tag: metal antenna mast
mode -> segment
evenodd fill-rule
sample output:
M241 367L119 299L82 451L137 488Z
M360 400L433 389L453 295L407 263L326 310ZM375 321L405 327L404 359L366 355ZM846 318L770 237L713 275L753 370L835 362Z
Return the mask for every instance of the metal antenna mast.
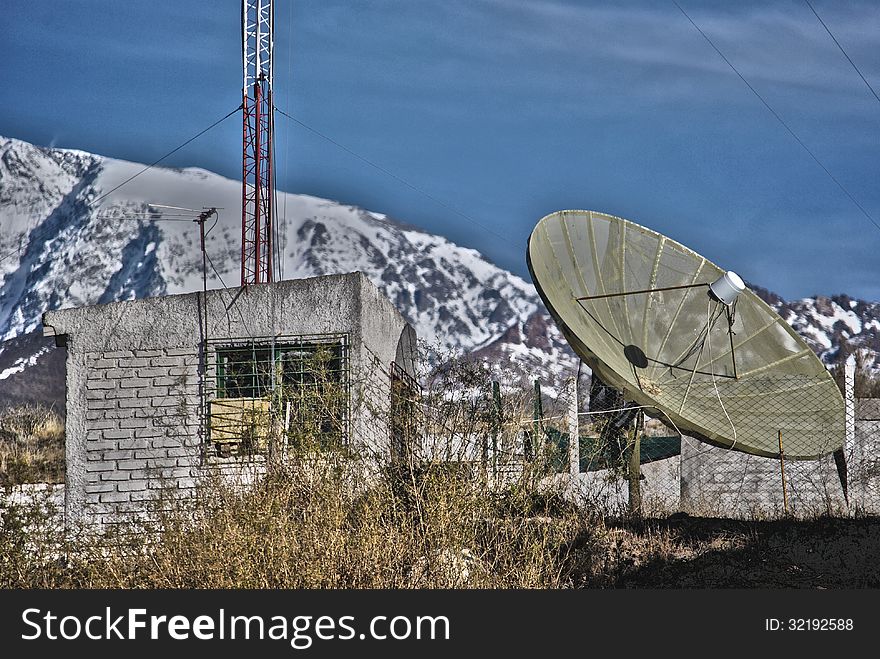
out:
M273 87L274 9L271 0L242 0L243 113L242 244L241 285L272 282L273 278L273 216L275 191L273 165L274 156L273 145L274 122Z

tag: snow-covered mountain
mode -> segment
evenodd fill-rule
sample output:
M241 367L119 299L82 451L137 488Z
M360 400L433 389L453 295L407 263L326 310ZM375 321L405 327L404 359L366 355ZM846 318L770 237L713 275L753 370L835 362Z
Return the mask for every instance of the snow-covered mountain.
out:
M201 262L196 224L181 219L170 206L194 209L220 207L219 224L208 234L207 251L216 271L209 272L209 288L237 284L239 277L241 183L200 169L150 169L113 192L114 188L142 170L145 165L106 158L80 151L44 148L13 139L0 138L0 342L36 332L44 310L197 290L201 288ZM478 251L363 209L306 195L278 194L277 206L281 218L284 279L360 270L380 287L428 343L453 352L513 357L519 366L542 378L572 368L575 359L548 318L533 285L487 261ZM40 341L27 349L21 340L0 350L0 383L32 366L50 351Z
M19 140L0 137L0 342L0 405L63 367L63 362L37 332L44 310L201 289L201 261L196 223L181 220L167 206L221 209L218 223L208 235L207 250L213 266L208 283L211 288L237 284L239 276L241 184L201 169L150 169L114 191L117 186L144 169L144 165L107 158L80 151L38 147ZM277 204L284 232L281 247L284 279L361 270L378 285L429 343L460 353L470 353L516 367L521 374L548 379L571 372L577 361L544 308L532 284L492 264L477 251L370 211L307 195L279 194ZM874 362L880 349L880 305L839 296L786 302L768 291L758 290L829 364L837 357L839 346L867 348Z
M831 296L816 296L793 301L786 301L779 296L757 286L749 286L773 307L805 340L827 365L832 365L852 352L860 351L865 359L865 366L875 371L880 370L880 303L855 299L843 294Z

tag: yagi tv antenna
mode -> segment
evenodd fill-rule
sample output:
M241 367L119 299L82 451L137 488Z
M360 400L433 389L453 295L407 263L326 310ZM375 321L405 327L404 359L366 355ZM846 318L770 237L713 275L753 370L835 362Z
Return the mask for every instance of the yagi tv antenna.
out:
M605 383L622 391L627 399L641 405L649 413L706 442L766 457L779 456L779 437L785 437L785 457L810 460L832 452L842 447L845 428L844 398L826 368L800 336L734 273L726 271L674 240L629 221L599 212L574 210L556 212L541 219L528 240L527 263L540 296L573 349Z

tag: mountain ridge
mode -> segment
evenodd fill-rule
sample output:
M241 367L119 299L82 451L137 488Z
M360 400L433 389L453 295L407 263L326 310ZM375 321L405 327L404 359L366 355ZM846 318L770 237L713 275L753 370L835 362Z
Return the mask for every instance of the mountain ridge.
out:
M197 209L215 207L224 209L208 236L209 288L238 283L241 184L200 168L169 169L122 161L77 150L40 147L16 139L0 137L0 336L0 405L4 392L21 385L23 374L49 362L51 351L35 337L45 310L198 290L202 287L201 258L195 224L169 217L161 205ZM574 373L578 361L544 307L532 284L492 263L476 250L370 210L308 195L279 193L278 208L288 212L279 218L281 262L285 279L359 270L365 273L410 321L421 338L443 350L512 366L523 378L557 381ZM788 301L762 287L749 285L801 334L827 365L861 347L874 368L880 351L880 304L858 300L843 294Z

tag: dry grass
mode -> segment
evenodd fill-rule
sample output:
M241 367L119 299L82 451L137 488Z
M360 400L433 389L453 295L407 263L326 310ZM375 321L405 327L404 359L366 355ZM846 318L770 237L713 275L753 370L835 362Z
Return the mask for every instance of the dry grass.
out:
M875 559L880 549L880 520L873 518L792 520L726 520L675 515L666 519L628 520L604 519L573 507L552 490L535 489L524 480L502 491L487 491L481 480L436 464L418 472L384 473L367 489L356 488L359 465L325 461L288 465L246 488L218 477L205 485L194 499L160 498L152 524L143 528L123 527L100 538L85 533L64 535L48 500L19 505L0 502L0 588L638 588L855 588L880 586L880 568Z
M34 536L26 529L48 528L46 506L6 507L0 523L0 587L203 588L557 588L572 584L566 566L572 539L590 537L591 523L552 491L537 492L518 485L492 492L478 479L435 463L421 470L385 471L367 488L361 487L362 466L348 458L341 461L311 460L289 463L247 488L217 477L204 485L194 499L160 498L148 532L128 526L104 538L82 534L65 538L61 531Z
M181 498L171 482L151 507L150 519L138 524L122 524L103 535L63 528L49 496L16 504L0 495L0 588L361 588L880 587L880 519L722 520L675 515L668 518L615 520L600 516L587 500L576 508L547 477L549 458L541 455L495 485L468 439L491 432L494 424L481 373L470 382L478 396L452 396L442 390L429 392L439 416L422 420L436 440L457 450L426 450L417 467L391 467L380 460L302 442L266 475L249 474L241 481L219 474L202 482L192 498ZM63 472L63 431L57 418L41 408L16 408L0 415L0 473L5 484L59 479ZM501 416L507 429L496 438L503 451L523 441L518 429L531 426L528 391L521 401L507 395ZM438 453L453 461L430 461Z
M6 408L0 412L0 487L7 487L24 483L57 483L64 481L64 442L65 432L63 422L57 413L43 405L28 404Z

